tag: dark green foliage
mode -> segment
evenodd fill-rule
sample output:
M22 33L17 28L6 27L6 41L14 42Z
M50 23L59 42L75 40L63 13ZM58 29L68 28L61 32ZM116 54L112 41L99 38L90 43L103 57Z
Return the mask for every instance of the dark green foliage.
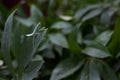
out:
M30 6L30 16L26 18L20 17L24 15L20 15L21 9L18 10L14 17L14 12L9 16L5 24L4 31L1 28L1 35L3 35L1 38L1 46L2 56L0 59L4 60L5 64L0 67L0 78L4 80L10 79L21 80L78 80L119 80L120 78L120 21L120 17L119 13L120 13L119 7L120 0L98 0L100 1L94 0L44 0L36 1L28 1L29 4L35 4ZM48 28L47 33L45 28ZM44 36L46 32L46 36Z
M42 39L46 32L46 30L44 29L41 31L39 31L40 24L38 22L38 24L35 28L34 33L29 34L28 31L31 32L30 29L24 30L25 31L24 35L23 32L21 35L21 28L26 29L25 27L21 26L18 24L15 26L15 29L13 29L13 18L15 11L8 17L8 18L5 24L5 28L3 33L1 45L2 55L6 65L13 76L13 79L18 80L29 80L33 79L36 75L37 72L40 68L43 63L43 61L41 57L40 56L34 57L36 58L32 60L33 57ZM17 63L13 64L11 57L12 57L10 53L10 48L12 47L13 54L15 58L15 60L13 60ZM12 34L12 30L14 31Z

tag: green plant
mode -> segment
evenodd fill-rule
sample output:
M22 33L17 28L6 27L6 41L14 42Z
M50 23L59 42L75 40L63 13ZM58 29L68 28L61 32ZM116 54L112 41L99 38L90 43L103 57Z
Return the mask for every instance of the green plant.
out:
M40 72L35 80L89 80L119 80L120 78L120 45L119 47L120 41L119 36L120 25L119 4L119 0L112 1L110 0L102 0L100 1L92 0L49 0L49 1L41 0L39 4L37 1L33 1L34 5L30 5L30 16L27 18L20 17L23 15L17 16L19 15L15 16L15 19L17 23L15 26L22 26L21 28L19 27L14 27L13 30L13 34L14 34L11 39L14 43L15 44L11 44L11 48L13 55L14 53L13 58L12 60L21 61L17 56L22 52L18 49L22 48L17 43L20 42L21 38L25 38L22 36L23 37L18 37L19 34L28 35L25 37L31 37L31 36L35 31L37 27L33 27L38 23L41 22L42 26L44 26L49 29L48 30L46 36L46 37L38 47L37 52L36 50L37 55L41 55L43 57L45 62ZM15 71L19 72L19 70L24 70L19 68ZM26 32L26 31L29 27L30 31ZM29 43L34 42L30 40L28 41L31 41L27 43ZM23 49L27 50L24 46ZM20 75L21 77L21 73L17 73ZM31 49L30 47L27 48ZM18 66L19 67L22 65Z
M2 54L3 58L8 70L9 70L11 74L13 79L16 80L32 80L36 75L38 71L41 67L44 62L41 56L39 55L34 55L46 32L46 29L42 29L41 31L40 27L41 27L39 22L35 27L30 27L32 28L26 27L21 25L17 22L14 24L14 13L15 15L16 9L8 18L5 24L5 26L2 38L1 45ZM10 51L12 50L12 54L11 53ZM32 29L33 31L31 34ZM12 26L14 25L14 27ZM10 55L14 55L12 56Z

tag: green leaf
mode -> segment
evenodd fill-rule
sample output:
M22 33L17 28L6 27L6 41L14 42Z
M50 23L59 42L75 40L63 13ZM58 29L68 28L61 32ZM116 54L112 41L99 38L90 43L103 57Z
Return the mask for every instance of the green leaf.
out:
M79 69L80 69L84 62L82 59L80 62L80 59L74 58L71 58L67 59L59 63L53 71L52 75L50 79L51 80L58 80L68 77L68 76L73 74Z
M12 37L13 41L12 46L12 50L16 59L18 63L18 68L20 76L22 75L23 71L30 61L35 53L38 47L46 32L46 29L42 31L39 31L40 24L38 24L35 28L32 33L28 34L24 33L26 34L21 34L21 31L26 28L22 26L21 27L19 26L15 28L13 38ZM27 29L27 30L24 31L31 31Z
M113 69L109 67L108 64L105 63L105 62L98 60L96 60L96 67L99 72L99 73L101 76L103 80L118 80L117 76L113 70L111 70Z
M93 10L86 14L81 20L83 22L95 17L99 15L103 10L104 9L96 9L94 10Z
M109 57L110 55L108 51L106 50L108 49L101 49L93 47L88 47L86 48L82 51L83 53L92 57L103 58Z
M57 22L51 26L51 28L56 29L61 29L63 33L70 33L72 30L72 25L71 24L67 22L66 22L61 21Z
M34 22L29 19L30 18L26 19L18 17L16 17L17 21L23 24L23 25L30 26L34 24Z
M100 5L96 4L98 5L91 5L86 7L82 9L79 9L75 14L74 18L78 20L79 19L80 19L88 12L96 8L100 7Z
M49 34L49 38L52 43L59 46L66 48L68 48L68 43L65 36L64 35L60 33L55 33L57 34Z
M34 5L32 5L31 8L30 12L31 14L30 20L34 22L34 24L36 24L43 21L43 15L41 11Z
M42 58L43 57L40 57L39 55L35 57L28 65L28 66L25 71L23 75L23 76L22 80L31 80L36 77L37 73L43 64L44 62Z
M76 53L80 53L81 51L81 49L77 43L76 39L75 41L75 36L72 34L71 33L68 37L69 49L72 51L70 52Z
M31 16L30 17L26 19L18 17L15 18L21 23L29 27L30 26L34 25L40 22L44 23L43 22L43 15L41 11L34 5L33 4L30 8L30 12Z
M102 80L100 79L105 80L118 80L116 75L114 71L103 61L96 59L90 58L89 61L87 61L83 69L82 70L81 74L80 75L77 80Z
M48 5L49 12L54 5L55 7L55 2L57 1L54 0L49 0L49 7Z
M101 16L100 21L101 23L106 25L110 24L111 17L108 13L107 11L106 11L102 13Z
M87 61L83 69L82 70L81 74L80 75L77 80L101 80L100 77L100 75L96 68L96 64L95 64L94 60L92 60L88 62Z
M51 28L58 29L62 29L71 28L73 26L71 24L67 22L59 21L60 22L55 22L57 23L53 24Z
M80 44L82 44L83 40L82 33L79 31L77 34L77 42Z
M117 8L111 7L112 8L108 8L107 10L103 12L100 18L100 22L106 25L107 27L109 24L113 24L114 20L112 18L115 14L117 12ZM112 20L112 21L111 22L111 20Z
M103 32L98 36L97 37L95 40L95 41L100 43L105 46L107 45L110 40L113 33L113 31L108 30Z
M10 52L11 40L12 31L13 23L13 18L16 11L16 9L8 18L5 23L5 26L4 31L2 36L1 47L2 55L5 63L12 74L15 79L16 79L16 74L13 66L12 63Z
M114 55L120 51L120 31L119 33L120 29L120 19L119 17L115 24L114 30L111 40L108 45L109 46L107 46L109 50L111 53L112 54Z
M120 58L120 51L116 56L116 58Z

